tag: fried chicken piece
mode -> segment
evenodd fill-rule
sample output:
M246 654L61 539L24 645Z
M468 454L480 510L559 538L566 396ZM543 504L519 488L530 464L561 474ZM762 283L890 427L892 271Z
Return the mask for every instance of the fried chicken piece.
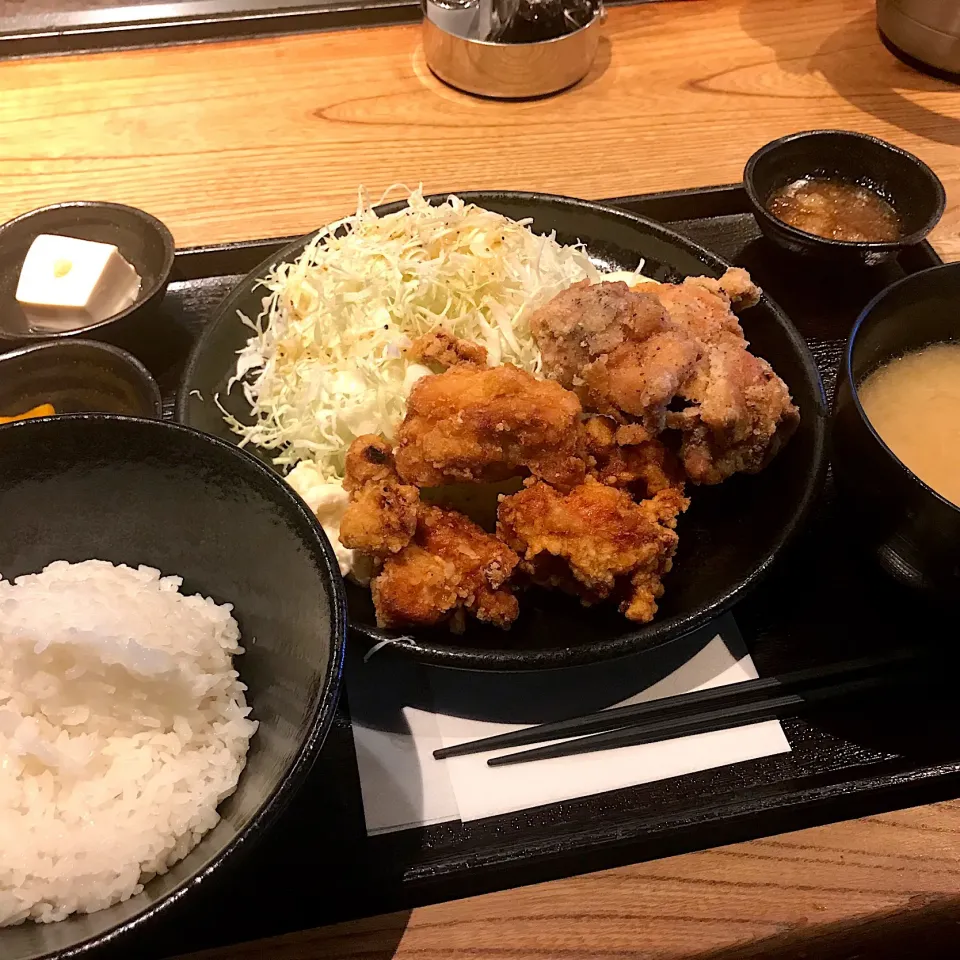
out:
M639 424L619 425L611 419L603 416L593 416L586 419L581 427L586 452L588 456L588 474L604 484L626 490L639 499L650 498L663 489L674 488L682 493L684 485L683 470L673 453L660 441Z
M693 337L673 323L655 295L633 290L621 281L590 284L585 281L563 291L533 314L530 328L542 354L545 373L569 389L575 389L586 407L621 419L624 413L639 419L656 433L663 429L667 405L698 360L701 350Z
M673 322L693 336L706 347L727 343L736 343L745 348L747 344L739 321L732 309L734 302L750 307L758 301L760 292L741 268L731 268L719 279L704 277L688 277L680 284L662 284L655 288L657 298ZM745 282L739 274L747 276ZM731 293L738 297L735 302Z
M667 424L682 435L679 453L687 476L697 484L716 484L739 472L753 474L765 468L795 431L800 419L799 410L792 401L788 388L766 361L735 345L725 344L710 349L707 368L698 374L683 388L682 395L691 404L681 411L668 413Z
M697 483L716 484L736 472L757 472L767 464L795 430L800 417L787 388L767 362L752 355L732 306L749 307L757 302L761 293L742 268L729 268L721 278L692 277L679 284L663 284L637 292L622 284L578 285L560 294L533 315L531 326L550 376L575 385L586 407L620 420L635 419L655 435L672 428L682 434L679 455L689 478Z
M578 391L586 407L623 420L623 413L636 418L655 434L664 430L669 405L683 383L697 367L702 351L696 340L673 328L652 336L641 342L628 342L584 367L582 373L583 387Z
M359 489L367 483L375 483L390 479L397 479L396 471L392 449L388 442L379 435L367 434L356 438L348 448L345 459L344 489L349 493Z
M583 484L564 494L541 481L501 501L498 513L498 536L521 555L521 569L540 585L562 589L579 596L586 606L616 595L622 596L620 607L628 619L648 623L657 611L656 601L664 592L661 578L670 570L678 542L675 530L677 516L690 502L675 488L664 488L652 498L636 504L627 493L588 477Z
M344 487L350 494L350 501L341 520L339 539L344 546L381 559L402 550L410 541L416 531L420 491L414 486L401 483L396 473L392 451L384 439L375 435L364 435L353 441L346 455Z
M421 486L437 486L454 482L497 481L526 472L566 489L582 481L586 467L579 453L578 424L582 408L576 396L553 381L541 381L509 364L482 370L455 367L439 375L422 377L409 395L407 414L399 429L395 464L403 481Z
M608 354L628 341L641 341L665 328L667 315L655 297L633 291L626 283L620 281L592 284L585 280L564 290L533 314L530 321L531 331L541 352L545 370L566 388L571 390L578 382L584 367L599 356Z
M488 355L485 347L472 341L460 338L443 329L439 329L418 337L407 350L406 355L411 359L434 363L448 368L459 365L487 368Z
M454 631L462 630L462 611L467 611L480 620L505 629L518 617L519 605L508 584L518 562L517 555L501 541L455 511L422 504L414 540L395 556L387 558L380 573L370 584L378 623L382 627L398 627L406 625L430 626L450 619Z
M679 285L662 285L658 294L672 319L695 334L705 348L701 362L678 392L684 409L667 412L666 425L682 434L679 454L690 479L699 484L718 484L736 472L756 473L765 467L794 432L801 418L785 383L775 374L768 362L750 353L740 325L731 308L734 304L754 305L760 292L741 268L731 268L718 280L703 277L689 278Z
M686 278L684 283L701 286L713 292L722 292L729 300L734 310L746 309L755 306L759 301L762 291L752 280L749 274L744 268L736 267L729 267L720 279L716 279L704 276Z

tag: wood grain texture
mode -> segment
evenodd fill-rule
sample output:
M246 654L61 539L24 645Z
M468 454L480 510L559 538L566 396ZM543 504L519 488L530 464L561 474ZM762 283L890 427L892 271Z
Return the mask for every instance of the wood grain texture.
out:
M747 156L765 141L797 129L835 125L877 134L917 153L937 170L948 187L949 209L934 238L945 255L960 256L960 99L954 86L913 73L885 50L876 36L872 0L696 0L613 9L594 70L580 86L553 99L511 104L479 100L451 91L433 78L423 65L417 25L0 64L0 219L44 203L81 197L116 200L143 206L169 223L180 245L300 233L350 209L362 182L374 195L393 182L422 183L430 191L494 187L551 191L590 198L739 180Z
M960 936L960 802L954 801L519 889L334 926L238 947L192 955L190 960L458 960L594 960L607 957L634 960L751 960L763 957L818 960L905 958L914 954L925 958L956 957Z
M82 198L122 201L146 208L169 223L180 245L295 234L342 214L355 203L358 183L375 195L392 182L423 183L427 191L497 188L544 190L590 198L736 181L750 152L768 140L799 128L844 127L878 135L917 153L937 171L948 189L948 210L933 239L943 256L960 259L960 94L954 86L913 73L884 50L875 35L872 0L693 0L612 10L596 66L584 83L557 98L515 105L477 100L450 91L430 76L422 61L417 27L401 27L0 64L0 220L45 203ZM908 811L373 919L206 954L206 960L339 960L545 960L737 958L956 956L960 937L960 802ZM937 953L937 936L953 952Z

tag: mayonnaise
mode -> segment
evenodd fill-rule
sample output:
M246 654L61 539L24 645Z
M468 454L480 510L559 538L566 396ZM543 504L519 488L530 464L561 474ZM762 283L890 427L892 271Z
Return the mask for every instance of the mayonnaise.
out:
M355 550L348 549L342 545L339 538L340 524L350 498L340 481L326 481L316 463L306 460L299 462L286 477L286 481L304 501L320 522L334 550L342 574L362 584L368 583L374 572L373 562L369 558Z
M612 271L614 272L600 274L602 282L613 282L620 281L624 282L631 287L636 287L648 284L656 284L659 282L650 278L644 277L633 271Z

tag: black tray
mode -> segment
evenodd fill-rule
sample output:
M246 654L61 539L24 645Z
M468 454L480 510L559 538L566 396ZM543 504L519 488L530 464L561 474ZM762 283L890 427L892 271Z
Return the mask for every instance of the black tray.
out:
M311 779L279 826L228 881L182 908L135 945L125 944L116 955L145 960L607 867L951 797L960 792L960 741L950 696L924 698L923 707L896 692L784 722L792 753L469 824L454 823L367 839L346 701ZM881 577L845 538L829 484L809 529L761 588L733 612L762 676L876 652L894 646L935 643L944 628L937 615ZM860 309L883 287L905 275L941 262L927 243L907 251L896 262L857 273L818 268L782 253L760 237L741 186L730 186L616 199L610 202L661 221L733 262L743 265L792 318L810 344L831 393L843 343ZM157 370L169 415L183 354L213 307L245 273L289 239L283 239L181 251L165 304L175 356Z

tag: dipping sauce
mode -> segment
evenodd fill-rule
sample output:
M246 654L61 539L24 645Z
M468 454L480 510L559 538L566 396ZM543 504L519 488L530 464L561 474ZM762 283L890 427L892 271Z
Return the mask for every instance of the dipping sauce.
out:
M896 240L900 234L899 220L894 208L874 192L858 184L832 179L812 179L802 178L773 192L766 204L768 211L782 221L798 229L827 239L864 242L888 242Z
M960 343L933 344L889 362L868 376L858 389L860 402L874 429L893 452L911 471L943 497L960 507Z

